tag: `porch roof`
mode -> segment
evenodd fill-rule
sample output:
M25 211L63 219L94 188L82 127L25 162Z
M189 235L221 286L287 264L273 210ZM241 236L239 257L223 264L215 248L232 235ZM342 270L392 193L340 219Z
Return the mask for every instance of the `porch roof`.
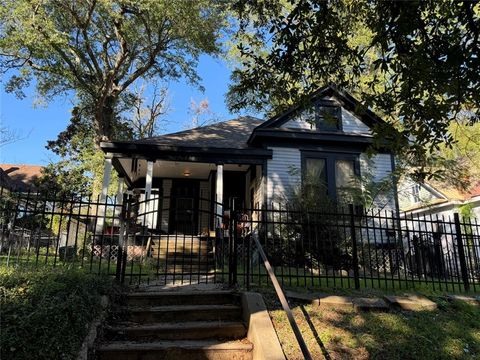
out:
M260 163L265 159L271 158L271 150L248 146L247 141L252 131L263 121L252 117L242 117L232 120L180 132L132 141L124 141L102 142L100 146L104 152L111 155L115 158L143 158L149 160L163 160L218 163Z
M101 147L104 152L113 152L118 153L125 152L126 155L132 155L135 151L139 152L143 149L162 149L169 150L174 149L178 151L181 149L200 149L204 151L211 149L234 149L238 150L249 149L254 149L247 144L248 139L255 128L264 122L263 121L252 117L247 116L206 126L164 135L132 141L124 141L102 142Z

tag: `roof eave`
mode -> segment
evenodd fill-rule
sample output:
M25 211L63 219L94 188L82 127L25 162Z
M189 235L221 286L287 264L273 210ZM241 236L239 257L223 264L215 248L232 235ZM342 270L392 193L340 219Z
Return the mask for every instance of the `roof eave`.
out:
M136 157L154 160L159 159L187 159L191 158L202 159L208 159L214 161L217 157L219 162L231 159L234 160L249 159L270 159L272 156L272 151L267 149L245 148L234 149L230 148L210 147L195 147L175 146L158 144L123 142L102 142L100 146L104 153L112 155L116 157ZM185 160L189 162L194 160Z

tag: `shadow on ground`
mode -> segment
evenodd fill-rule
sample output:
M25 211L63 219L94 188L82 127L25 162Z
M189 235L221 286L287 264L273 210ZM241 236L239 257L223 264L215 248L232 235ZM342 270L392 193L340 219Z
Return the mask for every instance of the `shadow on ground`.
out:
M373 312L357 312L352 309L326 309L298 303L290 303L295 317L314 359L426 359L480 359L480 307L461 302L450 303L440 299L435 299L439 304L439 309L435 311L422 311L410 312L393 310L387 313ZM302 359L301 353L280 305L273 294L265 295L265 300L284 351L288 359Z

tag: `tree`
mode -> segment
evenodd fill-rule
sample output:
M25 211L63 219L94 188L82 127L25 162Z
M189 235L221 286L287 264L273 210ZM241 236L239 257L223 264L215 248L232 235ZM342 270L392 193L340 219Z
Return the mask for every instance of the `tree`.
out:
M378 139L389 138L392 149L403 156L411 164L422 164L416 168L420 179L433 175L425 171L431 157L438 154L441 144L451 145L455 142L449 127L452 121L458 121L460 114L470 123L477 122L480 114L480 56L479 52L480 8L477 1L451 2L446 0L397 2L377 1L331 1L297 0L280 2L271 0L257 1L236 1L234 8L239 18L239 31L235 39L242 65L232 75L234 81L229 94L229 107L235 111L249 106L272 113L283 110L291 104L306 101L309 95L318 88L332 82L352 92L364 103L380 114L390 126L379 126L374 129Z
M0 125L0 147L2 147L15 142L23 138L18 131L17 131L6 126Z
M103 140L112 140L121 134L122 126L118 126L119 115L128 103L130 86L140 79L177 79L183 76L193 84L198 84L199 78L194 69L201 54L218 54L220 50L218 42L219 34L225 23L223 15L224 3L210 0L185 1L181 0L146 0L142 1L122 0L3 0L0 10L0 69L10 75L6 85L7 90L22 96L22 90L35 77L37 93L46 100L61 94L75 94L77 107L74 111L78 125L78 113L83 115L82 122L93 127L93 134L96 147Z
M206 97L198 102L191 98L190 105L188 112L191 117L190 121L184 124L184 128L189 129L211 125L215 123L220 121L220 117L215 112L211 110L209 101Z
M166 86L161 86L157 83L155 83L149 100L146 99L144 95L146 87L145 83L137 90L132 102L132 108L130 113L128 114L131 119L131 125L133 133L133 138L140 139L148 137L152 137L158 134L161 128L160 120L169 111L168 94Z

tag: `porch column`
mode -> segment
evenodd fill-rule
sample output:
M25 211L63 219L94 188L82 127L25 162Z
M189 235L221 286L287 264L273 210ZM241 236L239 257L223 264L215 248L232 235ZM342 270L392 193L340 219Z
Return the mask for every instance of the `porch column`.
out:
M108 193L108 186L110 181L112 168L112 158L107 155L104 162L104 169L102 186L102 190L99 198L99 202L98 206L99 208L97 213L98 215L95 232L96 234L100 234L103 232L104 224L105 219L104 219L106 211L106 201Z
M153 225L153 216L150 212L153 208L150 203L151 192L152 190L153 172L153 168L154 162L152 161L148 161L147 164L146 176L145 191L145 205L146 219L146 223L145 225L150 229Z
M216 181L216 195L215 200L216 198L216 228L219 228L221 226L223 215L223 164L217 164Z

